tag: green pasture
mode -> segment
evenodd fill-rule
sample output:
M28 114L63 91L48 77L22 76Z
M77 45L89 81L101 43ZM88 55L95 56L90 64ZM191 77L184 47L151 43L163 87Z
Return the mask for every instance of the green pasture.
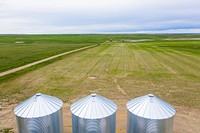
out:
M77 37L77 40L72 37L68 36L64 37L65 36L0 36L0 72L1 72L14 68L33 62L42 59L61 53L75 49L90 45L95 44L95 42L85 40L81 37ZM81 38L82 42L80 42L80 38Z
M108 42L96 47L69 55L48 65L41 67L15 78L10 79L0 83L0 102L7 104L18 103L39 92L55 96L60 98L65 102L71 103L73 101L91 93L96 93L105 96L118 102L125 100L125 102L135 97L152 93L176 106L180 106L196 108L200 108L200 40L163 40L158 37L160 39L144 42L123 42L119 39L131 37L131 35L111 35L107 36L103 35L90 35L91 36L99 38L89 43L99 43L111 38L119 41L115 42ZM156 35L149 35L149 38L156 38ZM162 38L168 38L164 34ZM132 35L133 38L139 35ZM90 36L88 35L82 35L85 36Z
M111 39L117 41L119 41L123 39L150 39L157 40L169 38L173 39L174 38L197 38L200 36L197 34L182 34L166 35L162 34L158 35L138 34L115 34L117 35L110 34L106 35L102 34L74 34L68 35L0 35L0 72L1 72L15 68L35 61L64 52L68 51L89 45L95 44L99 44L103 42Z

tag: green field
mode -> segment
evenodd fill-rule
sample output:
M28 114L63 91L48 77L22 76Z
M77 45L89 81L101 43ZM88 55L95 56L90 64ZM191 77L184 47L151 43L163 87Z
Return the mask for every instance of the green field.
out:
M181 35L147 35L143 34L137 35L138 34L132 35L133 34L127 35L103 35L88 34L84 35L1 35L0 38L0 72L1 72L15 68L35 61L64 52L82 47L89 45L95 44L99 44L110 39L116 40L127 39L152 39L157 40L167 38L184 38L197 37L200 35L189 35L185 34Z
M187 107L200 108L200 63L200 41L196 40L184 41L186 40L174 41L161 41L140 42L134 43L116 42L103 44L97 47L70 55L61 60L56 61L48 65L31 72L25 74L17 78L0 83L0 99L1 103L6 102L10 104L13 103L17 103L28 98L38 92L56 96L67 102L71 102L71 99L77 98L94 92L108 97L115 100L127 100L144 94L152 93L166 100L176 106L182 106Z
M129 35L36 35L0 36L0 57L8 57L6 58L0 58L1 71L16 67L30 62L56 54L88 45L95 44L102 44L98 46L61 57L26 69L0 78L0 132L10 130L17 132L17 127L15 117L13 113L14 107L22 101L39 92L55 96L63 100L65 103L63 107L63 119L68 122L64 122L64 131L71 132L70 114L69 107L74 101L84 96L94 93L104 96L115 101L118 105L117 118L117 133L124 133L126 130L126 103L131 99L150 93L152 93L175 106L177 112L175 117L174 128L174 133L194 133L200 130L198 125L199 121L200 100L200 35L196 34L164 35L143 35L131 34ZM17 38L23 38L24 43L15 43ZM142 39L147 39L141 43L136 41ZM130 40L135 41L137 42L130 42ZM108 41L112 38L112 42Z
M95 44L96 42L89 41L85 40L81 37L77 36L76 40L71 36L0 36L0 72L1 72L14 68L33 62L42 59L61 53L89 45ZM79 42L81 38L82 42Z

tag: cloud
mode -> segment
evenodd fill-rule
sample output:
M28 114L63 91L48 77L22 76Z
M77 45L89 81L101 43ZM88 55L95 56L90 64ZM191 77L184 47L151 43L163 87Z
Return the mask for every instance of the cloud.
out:
M166 1L156 0L91 0L5 0L0 0L0 34L15 33L77 33L118 32L131 32L154 31L168 31L172 30L183 31L184 28L187 31L195 31L200 28L200 0L170 0ZM192 29L194 30L187 30Z

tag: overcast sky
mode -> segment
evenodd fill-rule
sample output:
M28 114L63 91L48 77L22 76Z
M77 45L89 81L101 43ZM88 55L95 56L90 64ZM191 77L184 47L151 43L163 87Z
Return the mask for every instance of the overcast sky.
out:
M5 34L44 33L50 34L53 33L172 33L176 32L178 33L182 32L187 33L200 33L200 0L0 0L0 34Z

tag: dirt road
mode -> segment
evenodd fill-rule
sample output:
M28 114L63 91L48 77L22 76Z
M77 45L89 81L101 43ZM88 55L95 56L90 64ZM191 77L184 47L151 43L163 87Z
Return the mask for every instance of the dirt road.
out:
M0 73L0 77L13 73L27 68L41 63L54 59L58 57L72 53L86 49L91 48L96 46L98 45L90 45L92 46L88 46L81 48L77 49L66 52L56 55L43 59L29 64L16 68L10 70Z

